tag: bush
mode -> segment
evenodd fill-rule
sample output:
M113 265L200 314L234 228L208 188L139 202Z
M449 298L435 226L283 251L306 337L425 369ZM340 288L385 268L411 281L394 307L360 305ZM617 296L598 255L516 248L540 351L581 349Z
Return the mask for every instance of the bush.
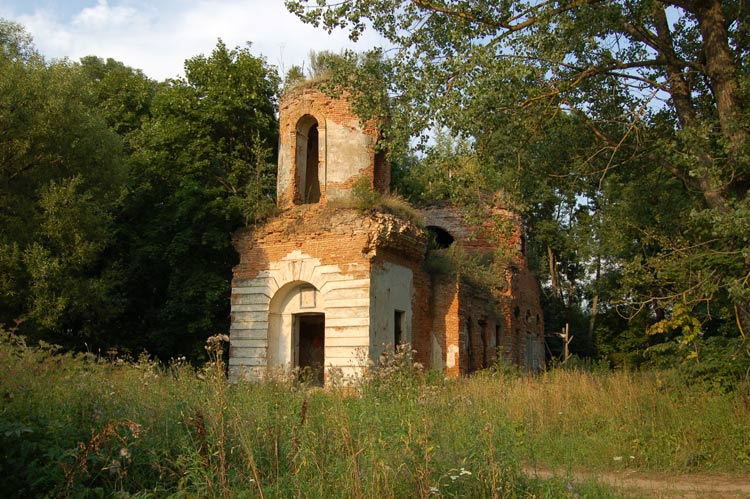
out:
M355 208L363 212L376 211L392 214L399 217L410 221L420 227L423 225L423 216L403 198L397 195L384 195L374 190L371 183L370 179L366 177L361 177L355 183L352 188L352 200Z

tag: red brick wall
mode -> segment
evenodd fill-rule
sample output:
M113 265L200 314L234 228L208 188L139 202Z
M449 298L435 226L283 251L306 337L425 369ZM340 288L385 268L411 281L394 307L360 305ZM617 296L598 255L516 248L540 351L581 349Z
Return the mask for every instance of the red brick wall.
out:
M280 260L293 251L299 250L306 254L319 259L323 265L337 265L343 272L352 274L356 278L364 278L369 276L369 260L363 252L369 245L371 226L353 210L335 210L319 205L304 205L288 211L264 225L253 230L248 228L239 230L235 235L234 244L241 260L234 270L234 279L254 279L260 271L268 269L271 262Z
M442 276L432 279L432 293L431 302L432 308L431 312L433 333L438 340L446 365L446 375L454 377L460 375L463 364L460 355L461 347L461 340L460 336L461 320L459 312L459 285L452 276ZM451 352L450 346L458 346L459 354ZM449 354L452 358L448 359Z
M543 341L543 313L541 309L538 283L529 272L522 238L523 230L520 217L505 208L494 208L490 210L479 229L471 225L463 212L448 204L431 206L424 210L426 225L435 225L447 231L455 238L455 242L469 252L485 253L499 249L509 256L514 265L514 269L507 268L504 274L497 276L497 287L491 290L480 289L462 282L457 319L460 343L460 371L464 373L487 367L487 363L494 359L497 346L501 348L506 359L523 367L526 360L526 335L531 332L535 341ZM502 345L493 346L491 352L487 352L497 325L501 327ZM445 298L437 296L433 300L438 303ZM433 293L446 292L435 287ZM440 312L434 309L437 321ZM473 350L470 356L468 346Z

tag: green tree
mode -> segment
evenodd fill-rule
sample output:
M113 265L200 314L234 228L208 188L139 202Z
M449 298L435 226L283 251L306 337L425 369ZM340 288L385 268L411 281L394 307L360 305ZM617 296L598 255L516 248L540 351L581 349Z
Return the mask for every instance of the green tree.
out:
M160 356L200 355L205 337L228 328L231 271L237 257L231 243L231 233L241 225L263 219L274 207L274 152L270 145L277 143L276 96L279 82L274 70L246 48L228 49L220 40L211 55L195 57L185 62L186 78L170 81L156 92L151 108L151 116L136 133L131 134L132 170L128 191L118 222L117 255L127 270L125 285L128 302L118 335L123 345L133 348L145 348Z
M354 39L365 29L375 29L393 46L388 85L392 113L390 137L400 138L439 126L472 138L477 153L487 167L499 169L504 188L517 196L518 205L529 215L530 227L551 250L538 252L542 262L546 256L551 279L565 261L585 266L594 283L580 286L591 296L607 296L609 303L597 305L610 313L617 306L622 314L645 313L650 323L680 319L671 315L677 303L707 325L717 317L736 326L734 335L750 330L749 244L750 131L748 124L748 68L750 16L744 2L713 0L564 1L560 2L425 0L349 0L341 2L286 0L286 6L304 20L329 30L346 27ZM551 215L562 205L569 214L556 220ZM583 249L585 254L567 258L568 248Z
M129 134L140 129L142 124L150 117L151 103L160 85L146 76L142 71L128 67L122 63L109 58L105 61L95 56L85 56L80 61L80 69L86 82L86 89L90 94L93 102L105 119L108 126L125 139L127 146Z
M120 309L115 269L106 264L104 252L113 237L112 217L124 185L126 173L121 141L108 127L83 90L85 81L76 65L66 62L48 63L35 52L30 38L20 25L0 20L0 182L0 314L0 322L25 321L23 331L61 343L75 342L98 335L98 326L114 317Z

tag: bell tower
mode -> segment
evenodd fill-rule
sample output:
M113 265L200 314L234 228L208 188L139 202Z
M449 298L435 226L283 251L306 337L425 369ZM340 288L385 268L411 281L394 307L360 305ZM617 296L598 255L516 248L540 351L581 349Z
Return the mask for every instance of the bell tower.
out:
M381 192L387 192L390 184L390 167L385 160L383 151L378 151L379 130L374 119L362 124L352 109L345 95L339 98L330 97L317 89L315 83L306 83L286 92L281 99L279 109L280 133L277 186L277 205L282 210L301 204L324 204L330 201L345 198L356 181L363 177L368 178L375 189Z

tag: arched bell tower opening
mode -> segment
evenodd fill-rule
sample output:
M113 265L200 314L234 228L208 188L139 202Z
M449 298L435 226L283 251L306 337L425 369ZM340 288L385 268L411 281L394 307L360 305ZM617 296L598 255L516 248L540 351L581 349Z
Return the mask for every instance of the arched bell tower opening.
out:
M320 202L321 194L319 175L319 165L320 161L319 154L319 137L318 122L312 115L304 115L298 122L296 128L296 150L295 154L296 184L297 195L295 197L296 204L311 204Z

